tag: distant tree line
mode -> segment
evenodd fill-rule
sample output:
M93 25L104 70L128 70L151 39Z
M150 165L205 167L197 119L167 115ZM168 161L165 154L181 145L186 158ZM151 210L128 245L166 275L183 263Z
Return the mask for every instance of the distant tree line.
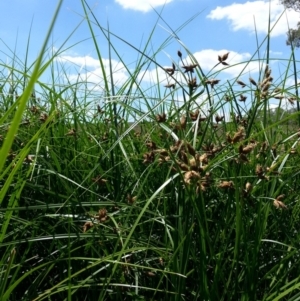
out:
M292 29L292 28L288 30L287 35L286 45L291 45L297 48L299 48L300 46L300 22L298 22L297 27L298 28ZM281 2L286 8L295 10L296 11L300 12L300 0L281 0Z

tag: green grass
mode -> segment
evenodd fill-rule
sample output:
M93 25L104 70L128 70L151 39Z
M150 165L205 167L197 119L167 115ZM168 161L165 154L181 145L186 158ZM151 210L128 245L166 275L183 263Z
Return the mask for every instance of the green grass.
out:
M270 98L286 93L298 105L297 81L293 86L286 86L290 66L296 66L295 56L284 63L288 66L283 78L270 80L272 73L266 66L272 62L271 58L258 58L261 66L259 76L243 88L236 83L240 76L231 81L216 83L211 80L222 75L213 69L209 74L205 74L196 60L180 40L176 39L184 57L188 55L195 66L183 69L180 54L174 54L175 72L165 72L171 82L176 81L175 88L166 88L155 82L151 88L143 88L139 75L152 66L162 69L155 57L176 37L176 31L155 51L149 51L155 27L141 51L100 25L85 2L81 1L104 76L103 89L100 103L90 101L92 93L87 82L82 81L62 83L56 79L54 69L67 76L67 69L55 59L64 51L64 45L50 58L45 57L48 43L48 35L33 66L18 64L12 66L0 65L11 70L11 81L1 77L0 133L1 137L0 164L0 300L255 300L300 300L299 215L299 112L288 113L283 110L284 99L276 111L269 110ZM105 71L101 50L97 46L96 34L100 30L107 39L111 57L116 56L126 66L110 39L115 37L137 51L138 57L134 71L128 68L129 78L119 89L115 89L113 70ZM256 53L269 52L269 35L259 47ZM53 83L44 84L39 77L48 70L52 76ZM241 93L251 99L249 107L239 101ZM226 115L226 119L216 122L217 115ZM216 64L229 61L215 57ZM184 100L182 105L178 105L178 97ZM193 17L183 25L188 26Z

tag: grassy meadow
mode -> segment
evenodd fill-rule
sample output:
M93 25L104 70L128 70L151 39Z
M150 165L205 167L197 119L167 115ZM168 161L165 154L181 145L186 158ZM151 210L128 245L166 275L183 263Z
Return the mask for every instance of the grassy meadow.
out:
M112 33L101 26L91 12L86 2L82 1L90 30L89 35L94 40L104 79L98 94L99 101L91 101L89 84L80 80L61 84L54 75L56 69L67 76L67 71L57 58L64 52L64 45L49 57L45 55L49 48L49 38L62 1L60 2L39 55L33 65L1 65L2 70L10 70L11 77L0 77L0 297L0 301L39 300L243 300L300 300L300 256L299 247L300 207L298 203L300 175L300 120L296 60L292 48L284 78L273 78L269 46L269 35L257 49L267 54L258 60L261 67L256 79L241 75L232 80L218 80L223 73L214 69L205 75L200 65L181 41L177 39L179 52L173 55L169 68L163 68L154 58L163 50L164 44L149 56L151 35L144 49L131 48L138 56L134 71L128 69L131 78L116 89L112 67L108 72L104 67L101 51L98 47L95 30L100 31L107 39L107 47L122 61L121 57L111 41ZM141 82L140 76L150 65L164 71L168 80L167 85L153 84L151 98ZM215 58L216 66L230 67L230 53L222 53ZM51 81L46 85L39 78L46 72L53 75ZM278 108L271 110L270 99L278 99ZM294 106L294 110L286 111L286 102ZM174 39L174 32L165 43ZM189 56L190 64L183 61Z

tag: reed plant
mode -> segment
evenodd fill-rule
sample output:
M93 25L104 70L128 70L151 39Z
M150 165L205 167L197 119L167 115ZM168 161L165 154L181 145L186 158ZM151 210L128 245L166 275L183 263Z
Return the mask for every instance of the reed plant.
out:
M249 60L244 66L257 59L260 68L256 78L246 78L243 71L235 79L219 81L223 73L216 67L207 74L201 69L201 65L178 37L178 32L171 29L169 38L155 51L149 52L156 25L143 49L135 47L100 24L86 2L82 0L82 5L104 77L100 91L93 90L87 81L68 81L67 71L57 58L64 52L64 45L49 58L45 56L49 38L61 1L35 65L17 64L11 67L1 63L2 68L9 68L11 77L1 78L0 155L0 300L250 300L300 300L299 215L298 210L300 151L298 144L300 138L297 81L288 85L290 65L297 76L295 57L292 52L284 78L274 80L269 55ZM129 75L129 79L116 89L113 68L107 70L96 37L99 32L106 38L110 57L117 56ZM134 70L128 68L112 41L112 37L124 43L139 55ZM181 50L174 54L169 67L162 66L155 58L174 38ZM165 74L168 83L155 82L150 88L143 88L142 76L151 67ZM216 66L230 67L230 53L222 53L215 58ZM39 78L48 70L52 76L52 83L43 83ZM269 54L270 33L257 50L263 49ZM58 68L68 82L59 82L53 72ZM287 101L296 108L288 113L284 106ZM274 110L270 104L275 98L280 102ZM91 98L97 93L97 101Z

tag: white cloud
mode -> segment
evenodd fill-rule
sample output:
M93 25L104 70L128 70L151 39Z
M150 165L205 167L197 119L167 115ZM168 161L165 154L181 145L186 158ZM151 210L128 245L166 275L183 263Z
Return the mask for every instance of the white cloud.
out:
M73 64L78 68L78 72L76 74L72 74L68 75L68 79L72 82L78 81L78 73L79 75L79 79L86 81L92 84L99 85L103 85L103 73L100 64L99 60L94 58L90 56L79 56L63 55L56 58L57 61L65 63ZM128 74L123 64L115 60L111 60L102 58L102 62L104 66L106 77L109 77L110 71L110 64L112 69L114 83L116 86L121 85L128 79Z
M145 12L151 11L152 9L165 4L172 2L174 0L116 0L114 1L121 5L124 9L130 9Z
M263 34L267 34L268 29L269 9L269 1L265 0L261 0L259 1L248 1L244 3L236 3L226 6L219 6L210 12L206 17L212 20L222 20L224 19L228 21L233 31L244 30L250 31L251 33L255 33L255 26L258 33ZM282 17L281 15L284 10L284 6L280 4L278 0L271 0L271 15L270 13L271 28L275 25L274 29L272 31L273 36L285 35L289 27L292 28L296 28L299 20L299 13L288 9Z
M220 50L207 49L199 51L193 54L195 58L201 67L205 71L210 71L214 72L217 71L221 71L221 74L225 74L229 75L233 77L237 77L241 72L248 72L255 73L259 71L259 66L258 62L252 60L250 61L251 57L250 53L237 53L237 52L225 49ZM222 55L229 52L229 56L226 61L230 66L224 66L220 64L213 69L213 68L218 62L218 55L222 56Z
M100 66L99 60L94 58L90 56L78 56L62 55L57 58L58 61L72 63L77 65L81 67L81 66L86 67L90 67L95 68Z
M220 72L221 77L230 79L235 78L241 74L247 73L247 75L252 74L259 72L261 67L257 61L251 59L251 54L246 52L247 53L237 53L237 52L225 49L218 50L210 49L204 49L193 54L196 61L203 70L205 75L214 77L215 74ZM149 69L139 74L138 79L151 84L151 85L155 85L159 81L163 85L174 83L173 79L169 77L165 71L159 68L155 68L153 69ZM218 55L221 56L229 51L229 56L226 61L230 66L225 66L220 64L216 66L218 62ZM181 72L175 72L174 77L180 82L186 82ZM184 63L188 65L195 62L188 57L184 59ZM182 63L180 63L178 67L179 67L181 71L185 71L181 69ZM163 67L171 67L171 62L170 65Z

